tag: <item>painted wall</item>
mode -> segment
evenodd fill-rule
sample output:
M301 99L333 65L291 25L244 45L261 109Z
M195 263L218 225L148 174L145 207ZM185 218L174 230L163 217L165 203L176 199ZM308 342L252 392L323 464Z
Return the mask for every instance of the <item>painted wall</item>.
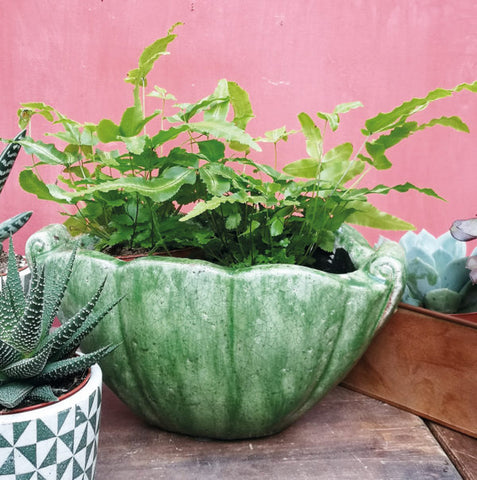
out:
M165 34L170 26L179 20L185 24L176 30L179 36L170 47L171 55L162 59L151 75L151 83L163 86L183 101L194 101L210 93L220 77L236 81L250 93L256 117L250 124L251 133L257 135L277 127L297 128L296 114L301 112L331 111L336 104L360 99L366 106L344 117L341 139L358 139L363 120L415 96L422 96L435 87L450 87L477 79L477 3L473 0L297 0L70 0L1 0L0 59L0 137L12 137L17 133L16 112L20 102L39 101L54 104L58 110L79 121L97 121L106 116L119 121L120 112L131 102L131 87L123 82L126 72L136 66L138 56L144 47ZM410 181L421 186L430 186L447 199L446 203L417 194L395 194L377 199L374 203L437 235L444 232L456 217L473 216L477 211L473 197L477 132L477 95L466 92L440 103L435 115L460 115L472 129L469 135L440 127L419 134L392 151L390 157L396 168L368 179L369 183L399 183ZM0 198L0 220L30 208L35 212L29 223L15 238L19 250L31 232L49 223L62 220L56 206L25 193L15 184L19 171L30 160L23 152ZM281 150L281 164L305 156L303 144L291 142ZM376 241L378 234L366 232L370 241ZM266 151L260 161L266 161L272 152Z

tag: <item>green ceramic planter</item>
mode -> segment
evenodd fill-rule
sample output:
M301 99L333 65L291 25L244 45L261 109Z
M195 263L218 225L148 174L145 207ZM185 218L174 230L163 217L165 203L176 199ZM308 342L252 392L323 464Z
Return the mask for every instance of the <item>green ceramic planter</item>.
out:
M311 407L342 379L364 352L376 331L392 313L402 292L404 256L400 247L392 242L386 242L375 252L353 228L345 226L337 236L337 242L348 250L358 269L348 274L329 274L304 267L285 265L271 265L235 270L219 267L204 261L162 257L145 257L128 263L91 250L79 250L63 307L65 315L74 312L86 302L107 274L108 279L103 299L127 295L115 311L103 320L83 347L87 351L105 343L121 343L120 347L101 362L105 382L134 412L153 424L167 430L196 436L235 439L269 435L284 429ZM27 243L27 256L45 262L50 275L60 272L68 260L71 239L62 225L51 225L31 236Z

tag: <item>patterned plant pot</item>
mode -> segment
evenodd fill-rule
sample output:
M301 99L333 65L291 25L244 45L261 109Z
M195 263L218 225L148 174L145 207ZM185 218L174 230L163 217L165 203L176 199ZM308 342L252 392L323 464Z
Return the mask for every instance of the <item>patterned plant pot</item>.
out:
M26 266L19 269L20 279L23 289L26 294L28 294L30 287L31 276L31 272L30 267ZM6 280L6 274L0 274L0 291L2 287L2 283L1 279Z
M337 243L346 249L357 267L356 271L345 274L333 274L294 265L265 265L243 269L223 268L201 260L160 257L147 257L126 262L92 250L79 250L63 306L64 314L68 315L87 301L107 274L108 278L103 298L126 297L113 312L108 315L88 338L82 348L87 351L100 344L117 343L121 346L101 362L106 384L137 414L163 429L197 436L227 439L249 438L269 435L284 429L310 408L344 377L364 352L376 331L394 310L403 288L404 257L401 248L393 242L386 242L374 251L356 230L346 226L337 234ZM64 268L73 242L62 225L51 225L33 235L27 242L27 255L45 263L48 275L59 274Z
M9 414L0 415L0 480L41 480L45 479L66 480L93 480L96 462L101 400L102 374L99 365L92 365L91 374L84 386L70 396L45 406Z

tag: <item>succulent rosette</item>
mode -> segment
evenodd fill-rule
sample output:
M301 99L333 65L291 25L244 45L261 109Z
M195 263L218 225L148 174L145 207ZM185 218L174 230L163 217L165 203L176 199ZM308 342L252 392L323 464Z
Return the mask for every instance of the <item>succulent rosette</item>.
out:
M405 249L407 270L407 281L402 300L406 303L445 313L451 313L467 311L475 311L477 301L475 289L468 277L466 248L465 244L458 241L448 232L436 238L424 229L420 233L407 232L401 239L399 243Z

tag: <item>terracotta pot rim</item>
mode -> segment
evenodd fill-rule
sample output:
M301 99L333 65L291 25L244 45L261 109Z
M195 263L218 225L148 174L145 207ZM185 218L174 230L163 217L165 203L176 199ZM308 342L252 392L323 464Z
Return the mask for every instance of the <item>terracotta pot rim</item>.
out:
M25 271L25 270L29 269L29 265L25 265L25 266L18 268L18 270L20 273ZM6 276L8 272L0 272L0 276L2 277Z
M448 314L435 311L415 306L401 302L398 306L403 309L414 311L426 315L428 315L441 320L477 329L477 312L461 314Z
M187 248L170 250L169 252L164 251L148 253L140 253L134 254L118 255L114 257L118 259L127 262L134 260L138 258L146 258L151 256L156 257L168 257L185 258L189 258L189 254L200 251L200 249L193 247L189 247Z
M87 373L85 377L79 384L69 391L64 394L59 396L57 401L45 402L21 408L15 409L10 410L5 412L0 412L0 416L5 416L27 412L40 409L62 401L70 397L76 393L84 387L91 378L91 368L89 368Z

